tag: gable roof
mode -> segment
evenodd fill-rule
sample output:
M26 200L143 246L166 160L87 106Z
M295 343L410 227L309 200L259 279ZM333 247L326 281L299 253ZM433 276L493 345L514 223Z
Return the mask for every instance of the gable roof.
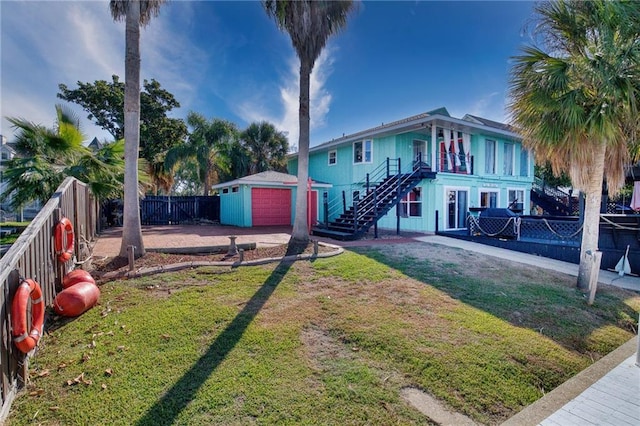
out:
M516 131L511 125L503 123L498 122L477 116L472 115L467 113L462 119L468 121L502 130L509 131Z
M212 188L215 189L231 186L243 185L264 186L268 185L269 186L280 185L289 187L297 185L298 180L297 176L274 171L266 171L233 180L228 182L213 185ZM332 185L320 182L313 181L312 186L325 187L329 187Z
M338 138L310 148L310 153L341 145L347 144L368 138L381 137L389 135L412 132L426 133L431 131L432 126L443 127L467 133L481 133L497 137L504 137L512 139L522 139L512 127L504 124L474 116L466 115L467 119L452 118L444 106L436 109L385 124ZM297 157L298 153L289 154L289 157Z

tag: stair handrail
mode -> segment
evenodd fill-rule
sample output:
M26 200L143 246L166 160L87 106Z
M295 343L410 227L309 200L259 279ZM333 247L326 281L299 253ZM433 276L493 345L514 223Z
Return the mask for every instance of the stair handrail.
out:
M390 175L398 174L400 158L387 158L379 164L375 169L365 175L364 179L360 181L344 185L337 185L333 188L344 186L345 187L338 195L327 200L327 205L328 217L325 217L325 223L345 212L343 206L343 197L348 205L352 206L354 201L353 194L356 190L359 192L361 197L366 196L370 189L381 182ZM359 202L362 202L362 198L360 198Z
M575 213L573 211L576 207L572 201L573 195L562 190L556 187L551 186L547 186L543 179L538 177L534 177L534 181L532 185L532 190L540 195L543 195L553 199L559 204L560 204L571 214Z

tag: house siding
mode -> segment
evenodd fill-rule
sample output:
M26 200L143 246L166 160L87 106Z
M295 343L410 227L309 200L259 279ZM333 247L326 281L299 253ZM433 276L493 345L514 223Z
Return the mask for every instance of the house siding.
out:
M475 123L447 123L446 118L434 124L436 132L425 126L423 130L398 132L394 134L377 137L352 138L345 142L312 149L309 159L309 174L313 179L333 184L332 188L327 190L330 207L330 220L342 212L342 192L345 192L347 207L352 206L353 184L365 181L367 173L382 170L387 158L400 158L403 173L409 171L414 160L413 140L425 141L425 155L422 160L435 171L441 166L440 139L434 144L433 137L442 128L460 126L454 131L468 133L470 137L470 154L472 161L472 174L454 173L452 169L439 170L434 180L425 179L418 185L421 189L422 217L400 217L400 230L432 233L446 228L449 203L447 189L452 188L467 191L466 208L480 207L480 192L485 190L498 192L498 207L507 208L509 201L508 190L520 190L524 191L523 209L525 214L529 214L530 192L533 176L533 155L527 155L526 176L521 176L523 147L520 140L502 134L507 132L497 129L485 133L474 129ZM373 140L372 163L353 163L353 143L365 139ZM486 140L495 140L495 173L486 173ZM393 208L377 224L384 229L396 229L398 206ZM505 155L505 144L513 144L511 163L512 175L504 175ZM289 162L289 172L297 174L297 159L293 156ZM328 165L328 151L336 151L336 164ZM323 213L321 189L318 197L320 214Z

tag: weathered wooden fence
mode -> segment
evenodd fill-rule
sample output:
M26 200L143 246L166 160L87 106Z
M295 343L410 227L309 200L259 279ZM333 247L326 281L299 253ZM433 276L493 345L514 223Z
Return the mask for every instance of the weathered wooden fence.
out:
M9 250L0 260L0 283L3 287L0 293L0 338L1 342L0 353L0 395L2 399L2 408L0 412L0 424L7 415L12 402L18 390L23 387L28 377L28 363L30 354L26 355L17 350L13 344L11 334L11 301L22 278L32 278L38 282L42 290L46 306L51 306L55 297L57 289L61 288L62 275L74 266L74 257L65 264L60 264L55 256L53 234L56 223L62 217L67 217L74 226L75 236L75 259L81 261L88 253L88 243L95 238L98 213L98 205L87 186L74 178L66 178L53 196L19 237ZM45 330L47 326L47 318L45 318Z

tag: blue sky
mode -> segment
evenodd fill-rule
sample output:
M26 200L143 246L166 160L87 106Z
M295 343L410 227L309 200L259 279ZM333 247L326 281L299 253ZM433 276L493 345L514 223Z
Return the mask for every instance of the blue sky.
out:
M312 147L338 137L443 106L456 118L468 113L499 121L505 121L510 57L518 54L520 46L531 43L526 28L532 16L533 3L521 1L377 1L361 3L348 22L346 30L331 38L327 47L316 63L312 77ZM184 118L189 111L233 121L242 129L254 121L267 120L288 133L291 145L297 145L298 61L287 34L280 32L257 1L174 1L164 4L160 13L141 33L142 79L157 79L182 104L172 115ZM107 1L2 1L0 5L0 113L2 117L0 133L12 140L12 130L4 117L18 117L49 126L53 125L56 103L66 103L56 97L60 82L74 89L77 81L110 80L113 73L124 79L124 23L112 21ZM109 134L83 118L87 115L78 107L69 103L82 118L82 130L88 138L109 139Z

